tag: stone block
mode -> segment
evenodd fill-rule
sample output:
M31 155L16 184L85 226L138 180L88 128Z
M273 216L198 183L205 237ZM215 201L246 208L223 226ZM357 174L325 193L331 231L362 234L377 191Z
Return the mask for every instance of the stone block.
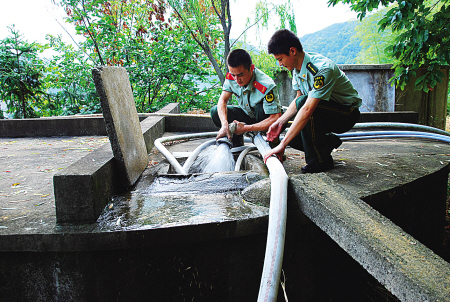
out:
M204 132L214 132L220 129L216 126L215 126L212 120L209 115L205 116L194 115L192 116L166 116L166 132L197 132L199 133Z
M92 222L96 221L101 212L110 201L112 196L121 192L127 188L121 180L120 170L114 157L110 144L98 149L74 163L65 169L55 174L53 178L57 221L58 223L75 222ZM140 125L148 152L154 147L154 140L162 136L165 128L165 118L160 116L150 116L141 122ZM162 109L167 113L174 113L179 112L179 104L171 104Z
M107 66L94 68L92 72L97 91L101 101L102 108L107 130L114 156L117 162L120 174L123 182L128 187L134 184L147 166L148 162L147 150L145 144L137 112L131 87L126 69L122 67Z
M61 223L68 222L95 222L104 208L111 200L111 196L120 190L120 184L116 179L118 178L117 171L110 145L106 145L89 154L65 169L58 172L53 178L55 202L57 222Z
M450 301L450 265L423 244L359 199L338 185L330 178L321 172L317 174L301 175L290 177L290 185L294 191L295 198L302 212L329 236L344 250L401 301Z

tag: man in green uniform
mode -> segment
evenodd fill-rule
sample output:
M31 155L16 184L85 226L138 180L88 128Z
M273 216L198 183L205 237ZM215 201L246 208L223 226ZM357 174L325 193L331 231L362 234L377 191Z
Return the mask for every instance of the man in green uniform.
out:
M326 171L334 167L331 151L341 145L341 139L333 133L343 133L350 130L358 120L360 115L359 108L362 102L361 98L345 74L329 59L318 54L305 52L297 36L289 30L283 29L274 33L268 44L268 52L273 55L280 65L293 72L293 89L297 91L296 99L290 105L287 111L271 125L267 133L267 139L270 141L277 137L286 126L288 121L295 116L294 120L287 133L279 145L264 156L265 160L272 155L276 155L281 159L287 145L305 152L306 165L301 169L303 173L313 173Z
M244 49L235 49L229 53L227 58L228 72L223 86L223 90L217 105L211 109L211 116L213 121L220 129L216 138L226 137L231 138L229 130L229 123L235 122L237 126L234 134L231 140L234 148L243 144L243 139L242 134L251 131L267 131L270 125L281 116L281 105L275 88L276 86L272 79L253 65L250 55ZM237 98L239 106L232 105L228 105L228 102L234 94Z

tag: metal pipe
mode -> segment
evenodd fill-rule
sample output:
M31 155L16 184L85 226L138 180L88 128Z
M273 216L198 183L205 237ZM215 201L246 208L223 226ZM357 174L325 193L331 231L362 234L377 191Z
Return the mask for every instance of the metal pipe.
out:
M432 133L425 132L411 131L367 131L365 132L349 132L341 134L337 134L341 139L346 140L350 140L372 138L396 138L396 137L425 138L438 140L450 143L450 136Z
M271 186L271 192L269 214L269 223L264 263L258 298L257 302L276 301L277 297L280 280L283 257L286 227L287 211L287 195L288 177L281 162L274 156L267 159L266 164L270 174ZM254 136L253 141L259 152L263 155L272 150L259 133Z
M428 126L416 124L409 123L387 122L368 122L366 123L356 123L352 129L378 128L394 128L399 129L422 130L428 132L435 133L443 135L450 136L450 133L440 129Z

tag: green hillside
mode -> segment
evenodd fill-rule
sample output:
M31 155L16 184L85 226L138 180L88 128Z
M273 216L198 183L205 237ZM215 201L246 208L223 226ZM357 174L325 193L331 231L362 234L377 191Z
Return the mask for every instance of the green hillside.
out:
M359 21L354 20L342 23L337 23L317 32L305 35L300 38L302 44L306 52L317 52L329 58L338 64L354 64L356 56L357 56L361 49L359 40L351 37L355 34L354 30Z

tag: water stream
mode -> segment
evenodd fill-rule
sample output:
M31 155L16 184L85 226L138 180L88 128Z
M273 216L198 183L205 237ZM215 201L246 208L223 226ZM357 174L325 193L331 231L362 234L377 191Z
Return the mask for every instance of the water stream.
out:
M238 193L251 184L263 178L257 173L251 172L229 172L230 173L196 174L188 176L174 175L161 176L156 178L142 179L142 183L147 184L123 195L115 196L113 202L107 206L97 221L99 230L133 230L206 223L218 223L226 221L259 217L267 215L269 209L244 201Z
M234 170L235 162L233 155L230 148L228 144L222 143L210 146L201 152L189 170L189 173L205 173L228 172Z
M115 196L113 202L105 208L98 220L98 230L122 230L143 229L206 223L215 223L233 220L259 217L267 215L269 209L244 201L239 193L249 185L266 177L253 171L234 172L235 161L229 144L219 143L208 147L201 152L192 165L189 171L189 175L173 174L165 174L158 176L149 174L143 176L134 190L123 195Z

